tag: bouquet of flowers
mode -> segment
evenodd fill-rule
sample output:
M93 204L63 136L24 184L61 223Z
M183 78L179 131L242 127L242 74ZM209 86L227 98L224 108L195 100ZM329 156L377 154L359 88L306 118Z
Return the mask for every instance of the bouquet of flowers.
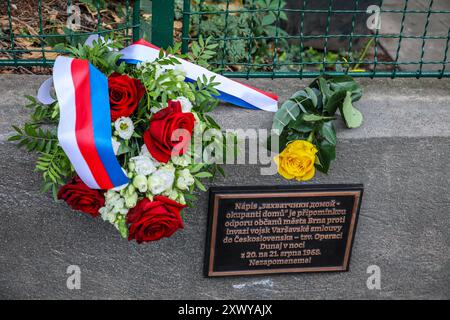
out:
M18 146L39 153L35 169L43 174L43 192L51 190L55 198L63 200L72 208L111 223L120 233L122 237L142 243L168 237L183 226L183 209L195 200L194 189L206 191L201 179L212 178L223 171L218 165L202 161L204 146L202 135L206 130L215 130L215 135L222 135L220 127L207 113L213 110L218 104L215 77L202 76L186 82L186 73L180 65L179 45L165 51L159 49L157 56L150 61L133 62L124 60L119 42L107 38L69 49L73 57L59 57L55 63L53 80L58 100L46 105L31 96L28 107L32 109L31 121L22 127L13 126L16 132L9 140L18 142ZM201 39L187 58L193 63L206 67L216 45ZM148 49L155 48L151 44L140 42ZM199 145L195 146L196 137L200 137ZM216 143L213 138L206 143ZM143 48L134 48L136 53ZM225 148L222 144L216 148Z

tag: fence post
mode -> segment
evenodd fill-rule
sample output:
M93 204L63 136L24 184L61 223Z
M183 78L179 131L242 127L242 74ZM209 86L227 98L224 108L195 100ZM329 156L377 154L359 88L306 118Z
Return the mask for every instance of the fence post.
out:
M132 29L133 30L132 32L133 40L134 42L138 40L139 40L140 36L140 2L142 1L138 0L134 0L133 7Z
M187 53L189 49L189 40L190 20L190 0L184 0L183 5L183 17L182 38L182 53Z
M174 13L175 9L174 4L174 0L152 0L152 33L151 31L152 38L152 43L157 46L162 48L166 48L173 45L174 18Z

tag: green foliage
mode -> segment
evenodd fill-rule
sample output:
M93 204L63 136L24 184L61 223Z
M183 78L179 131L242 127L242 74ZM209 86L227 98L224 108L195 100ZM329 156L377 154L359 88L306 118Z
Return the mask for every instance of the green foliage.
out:
M325 61L326 65L326 70L335 70L338 68L346 67L349 65L345 62L348 58L348 54L344 52L340 52L328 51L325 53L316 49L312 47L307 48L302 51L299 45L292 45L285 49L282 54L280 54L279 60L282 62L289 62L298 63L300 62L305 64L305 69L315 69L320 71L324 70L324 66L322 62ZM291 65L287 66L282 66L282 70L286 69L286 70L298 68Z
M212 58L216 56L216 51L214 51L218 46L218 44L211 43L212 38L208 37L205 41L201 34L198 42L193 42L191 46L191 51L188 55L190 61L198 65L208 68L210 67L208 61Z
M198 43L194 42L193 46L199 49L187 56L182 56L178 53L180 48L179 43L172 48L169 48L165 51L161 50L159 58L151 63L143 63L134 71L134 76L140 79L146 88L147 94L145 101L146 108L140 108L135 118L142 119L145 112L148 119L151 113L167 106L168 100L174 100L181 96L185 97L194 102L194 110L201 115L211 111L218 105L218 100L212 97L220 94L215 88L218 83L214 81L215 77L208 78L205 76L199 78L194 82L184 82L184 73L177 70L177 65L181 62L175 57L180 57L192 59L194 63L201 63L204 67L209 68L208 62L213 57L211 49L210 38L199 41Z
M37 126L39 125L26 123L22 128L13 125L13 128L17 133L7 139L10 141L18 141L18 147L25 147L29 151L35 151L43 153L45 152L48 153L57 146L58 140L55 134L52 130L45 130Z
M322 71L365 71L358 68L359 64L351 63L357 61L363 61L369 48L374 43L370 40L361 51L352 50L348 52L343 49L338 51L322 50L311 47L304 47L289 40L289 34L282 28L282 23L288 19L285 1L273 0L264 0L244 1L236 6L234 2L228 7L229 13L226 13L227 5L224 1L209 1L193 0L191 4L191 12L202 12L202 14L194 14L190 16L190 38L200 40L201 36L214 38L214 43L219 45L216 50L217 58L216 65L228 71L239 71L243 68L250 68L250 71L272 70L273 64L278 64L275 68L280 71L304 70L309 71L315 70ZM181 21L182 17L183 0L176 0L176 19ZM197 52L198 48L192 45L191 50Z
M246 63L250 57L253 57L255 63L269 63L272 59L276 41L276 47L288 48L288 44L284 38L288 34L277 25L277 21L284 21L288 19L284 10L286 5L285 1L273 0L256 0L244 7L253 11L248 12L242 12L238 14L228 14L225 20L224 14L213 14L214 12L223 11L226 6L222 3L218 3L196 0L191 3L192 11L201 11L207 13L202 15L195 15L191 16L191 26L190 30L192 38L199 38L202 34L205 38L212 37L220 47L216 52L218 61L225 61L232 64L239 64ZM225 36L233 40L223 40ZM178 8L182 1L178 0ZM273 39L278 37L278 41ZM197 50L192 48L192 51Z
M59 106L56 102L49 105L44 105L39 102L36 98L28 95L24 97L30 102L24 107L32 110L31 118L35 124L41 124L46 123L48 124L53 123L57 123L59 116Z
M281 48L282 52L279 56L279 61L285 63L285 65L280 66L280 70L285 71L295 70L297 71L301 68L304 70L332 71L343 72L347 70L354 72L366 71L364 69L360 69L361 63L366 57L370 48L374 43L373 39L370 39L360 51L354 50L348 52L343 49L337 51L337 52L328 50L324 51L311 47L302 50L301 46L297 45L289 45L291 46Z
M298 140L307 140L314 144L318 150L316 166L321 172L328 173L332 160L335 160L336 154L336 144L337 142L335 128L332 122L335 118L338 109L346 124L350 128L354 128L359 127L362 123L362 115L353 105L354 102L360 99L362 95L362 91L360 87L351 77L347 76L332 77L328 76L323 76L314 80L310 85L303 90L297 92L288 100L284 103L275 115L272 127L274 134L271 139L278 138L280 142L280 150L284 149L287 144L291 141Z
M119 50L123 48L121 39L115 38L105 34L104 40L94 41L92 46L88 46L80 43L76 46L69 46L65 49L70 52L73 57L89 61L91 63L106 75L108 76L114 72L123 73L126 67L125 63L117 64L121 56L114 50Z
M36 164L36 170L41 172L44 180L44 184L42 190L44 192L51 190L53 195L56 201L56 197L58 190L59 186L64 185L66 182L67 178L71 177L74 173L74 171L71 165L69 160L64 152L61 147L57 146L48 152L42 152L39 157Z
M351 92L347 90L346 98L345 98L341 108L341 113L346 123L349 128L356 128L362 125L363 117L360 111L353 107L352 103Z
M119 215L117 216L121 218L117 221L118 225L118 229L120 233L120 234L124 239L128 238L129 232L128 227L126 222L126 218L125 218L121 215Z

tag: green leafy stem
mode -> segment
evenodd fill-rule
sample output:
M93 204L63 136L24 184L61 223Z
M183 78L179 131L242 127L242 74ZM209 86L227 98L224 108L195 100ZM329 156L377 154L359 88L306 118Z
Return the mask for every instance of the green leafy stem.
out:
M313 81L309 86L302 90L295 93L283 104L274 117L272 128L274 133L270 139L279 138L280 151L290 142L296 140L306 140L311 142L317 147L318 151L316 162L317 169L324 173L328 173L331 163L336 157L336 133L333 122L336 118L336 114L338 110L348 128L356 128L362 125L363 119L361 112L354 107L353 103L361 98L362 94L362 88L349 76L321 76Z

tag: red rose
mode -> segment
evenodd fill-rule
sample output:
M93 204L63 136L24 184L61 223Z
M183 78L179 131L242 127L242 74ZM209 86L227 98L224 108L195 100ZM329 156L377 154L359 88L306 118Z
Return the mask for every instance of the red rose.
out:
M111 119L114 121L121 117L129 117L134 112L143 96L145 92L145 88L139 80L128 77L130 76L114 73L108 77L109 92L109 96L111 111Z
M166 163L170 160L173 149L176 153L176 155L180 155L184 154L189 144L194 126L195 119L192 113L183 113L180 101L169 101L168 107L167 107L153 115L153 116L150 120L149 128L144 134L144 141L151 155L159 162Z
M63 200L71 207L76 210L78 210L91 215L95 217L99 215L99 209L104 206L105 202L104 196L102 191L98 190L91 189L76 175L70 182L65 185L61 187L57 195L58 199Z
M130 209L127 215L127 222L129 225L129 240L135 239L139 243L158 240L164 237L170 237L174 232L180 228L183 228L183 222L180 213L182 209L187 206L178 203L164 196L155 196L153 201L151 201L147 198L145 198L139 202L134 208Z

